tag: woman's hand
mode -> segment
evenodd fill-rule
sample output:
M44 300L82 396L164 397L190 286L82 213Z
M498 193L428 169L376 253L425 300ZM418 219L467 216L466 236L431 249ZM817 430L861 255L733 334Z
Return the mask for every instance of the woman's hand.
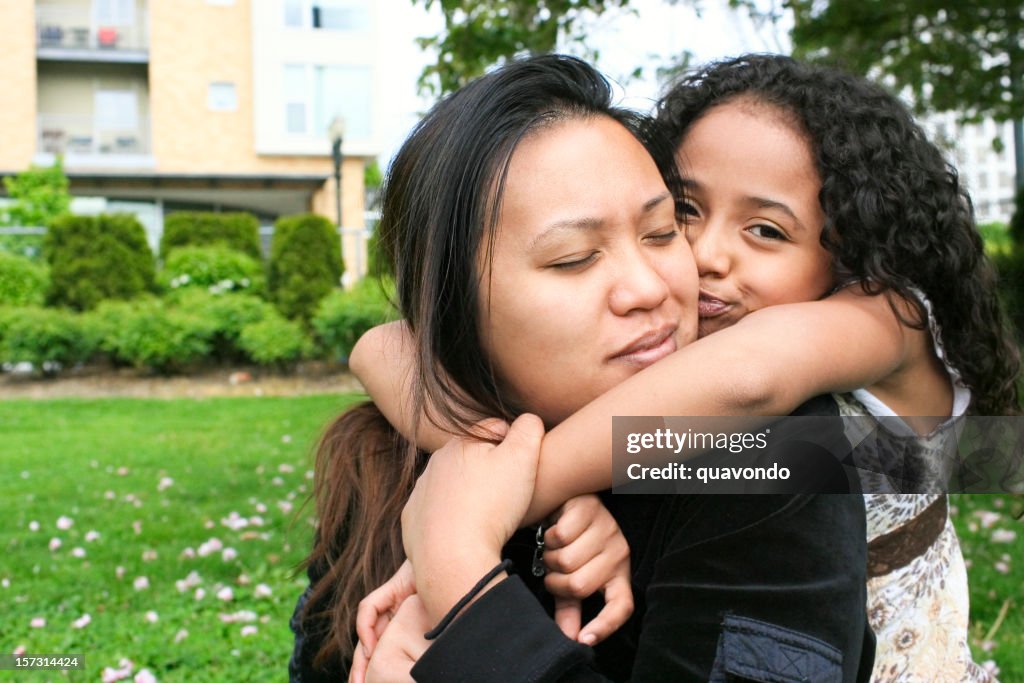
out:
M351 683L363 683L366 675L366 668L379 640L405 600L415 593L415 579L412 566L407 559L388 581L365 597L359 604L356 617L356 628L359 644L353 660L350 676Z
M417 596L411 595L404 600L374 649L372 655L366 663L362 648L357 648L356 660L362 659L366 669L365 679L366 683L388 683L412 681L410 673L412 667L430 644L423 636L431 627L430 619ZM354 665L348 681L356 682Z
M547 590L555 596L555 620L567 636L587 645L593 645L603 640L626 622L633 610L629 546L615 520L596 495L589 494L569 499L553 516L556 523L545 531L543 561L548 570L544 580ZM605 605L601 612L581 630L581 600L599 591L604 594Z
M510 427L497 420L488 420L478 426L504 441L498 444L462 438L453 440L431 456L402 514L403 539L406 553L415 571L417 592L435 623L489 570L499 562L501 549L518 527L531 500L544 428L540 419L532 415L522 415Z

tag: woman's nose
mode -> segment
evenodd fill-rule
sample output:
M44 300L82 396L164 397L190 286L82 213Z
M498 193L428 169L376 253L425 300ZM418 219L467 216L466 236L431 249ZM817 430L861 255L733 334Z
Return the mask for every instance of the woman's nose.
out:
M617 273L617 281L613 285L610 295L610 307L616 315L625 315L635 310L652 310L664 303L669 296L669 286L653 266L648 256L638 249L624 258L622 266Z

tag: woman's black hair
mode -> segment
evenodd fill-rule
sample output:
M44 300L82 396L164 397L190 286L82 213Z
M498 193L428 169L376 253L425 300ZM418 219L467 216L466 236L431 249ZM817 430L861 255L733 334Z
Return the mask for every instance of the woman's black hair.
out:
M1019 352L998 302L994 270L985 255L969 196L959 182L957 174L897 97L863 78L834 69L806 64L780 55L747 55L702 67L674 84L659 103L657 118L676 148L695 122L713 107L738 99L774 107L810 142L822 186L818 197L826 218L820 242L832 255L836 282L859 281L870 293L892 292L916 307L914 319L902 321L922 330L929 316L913 290L923 291L933 307L947 357L973 392L972 413L996 415L1018 413Z

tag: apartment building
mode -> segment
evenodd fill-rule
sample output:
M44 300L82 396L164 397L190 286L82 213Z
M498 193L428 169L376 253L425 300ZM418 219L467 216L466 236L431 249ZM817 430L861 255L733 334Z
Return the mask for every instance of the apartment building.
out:
M0 126L6 140L0 147L0 175L20 172L32 163L49 165L61 154L78 211L127 211L137 214L155 244L166 215L177 210L251 211L268 227L278 216L313 210L345 226L344 250L349 269L363 270L364 166L383 147L374 124L380 104L380 85L374 71L384 56L378 3L371 0L6 0L0 4L0 24L7 26L0 56ZM340 118L344 123L340 222L337 213L330 125Z
M950 160L957 169L971 196L978 223L997 222L1008 223L1013 214L1016 183L1013 122L997 123L989 118L977 124L962 124L958 122L955 113L930 114L923 122L933 135L935 140L950 151ZM1000 141L999 150L994 145L995 139Z

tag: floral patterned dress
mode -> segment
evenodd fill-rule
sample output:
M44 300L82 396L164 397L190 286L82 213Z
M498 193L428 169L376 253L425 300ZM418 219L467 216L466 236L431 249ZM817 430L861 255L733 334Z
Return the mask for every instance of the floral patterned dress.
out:
M953 416L926 436L917 436L890 408L864 389L836 396L841 417L865 419L844 420L865 493L868 543L867 604L869 622L877 638L876 657L871 679L873 683L995 682L994 676L974 662L968 644L969 599L966 568L956 533L950 518L947 495L941 492L952 462L950 447L955 453L958 418L964 415L971 398L957 371L947 364L954 391ZM942 339L932 317L932 339ZM945 362L941 343L936 344L937 355Z

